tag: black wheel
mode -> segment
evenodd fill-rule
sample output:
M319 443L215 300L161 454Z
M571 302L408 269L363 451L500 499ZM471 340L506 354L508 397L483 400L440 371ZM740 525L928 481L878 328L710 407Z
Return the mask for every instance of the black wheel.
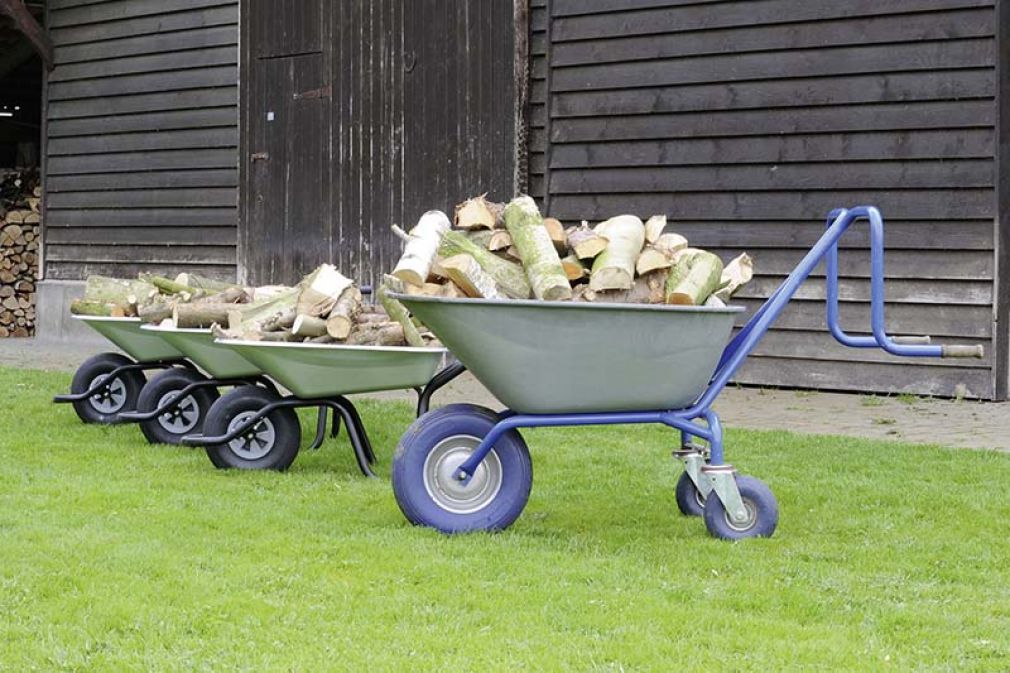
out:
M207 414L212 404L220 396L214 387L203 387L190 392L172 409L153 419L139 423L142 432L150 443L177 444L184 435L200 433ZM184 388L193 383L207 380L204 376L190 369L178 368L171 368L163 371L151 379L142 390L137 403L137 409L144 412L151 411L177 397Z
M117 421L119 413L135 410L140 393L147 380L140 370L129 370L120 373L110 385L86 399L73 402L73 406L79 418L86 423L110 424ZM71 394L83 394L95 384L105 379L114 369L126 365L133 364L133 360L117 353L101 353L86 360L75 372L71 385Z
M735 478L748 515L746 521L739 523L732 522L718 496L713 493L706 499L703 516L707 528L712 536L727 540L735 540L753 537L770 537L775 531L778 521L778 510L777 501L768 486L756 478L741 475Z
M687 516L702 516L704 511L706 497L702 495L687 472L682 472L676 486L675 492L676 502L681 513Z
M498 414L486 408L467 404L455 404L425 414L414 422L400 440L392 465L392 485L399 508L411 523L431 527L445 533L503 530L513 523L525 507L532 485L532 464L526 444L515 430L503 435L466 484L459 482L454 476L457 469L499 420Z
M205 446L206 452L212 463L218 468L285 470L291 465L298 453L301 439L301 430L297 415L292 408L280 408L273 411L257 422L242 435L228 443ZM234 389L214 402L208 411L203 431L205 436L219 436L224 435L240 427L268 404L281 398L276 393L257 386L244 386Z

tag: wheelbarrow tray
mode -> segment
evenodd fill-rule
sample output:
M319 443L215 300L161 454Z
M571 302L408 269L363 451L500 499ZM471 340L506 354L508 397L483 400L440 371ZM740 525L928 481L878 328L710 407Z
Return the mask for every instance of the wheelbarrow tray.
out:
M326 344L270 342L220 339L216 343L234 351L260 368L262 372L292 392L295 396L305 399L328 398L349 394L420 387L428 383L445 356L445 349L427 348L362 346Z
M188 359L216 379L239 379L252 378L262 374L260 368L242 356L236 350L215 342L216 338L211 329L197 328L182 328L162 327L154 325L145 325L142 329L146 332L156 333L178 350Z
M739 307L714 308L708 307L515 300L459 299L396 295L441 341L501 402L517 413L532 414L598 412L677 409L689 406L702 394L711 379L731 334L735 316L746 309Z
M99 333L136 361L142 363L181 359L183 354L159 334L146 330L141 330L141 318L129 317L111 317L74 315L75 319L80 320Z

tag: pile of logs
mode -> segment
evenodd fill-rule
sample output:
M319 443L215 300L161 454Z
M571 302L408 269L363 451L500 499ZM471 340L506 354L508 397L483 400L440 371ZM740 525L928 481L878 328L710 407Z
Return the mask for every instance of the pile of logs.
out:
M644 222L635 215L619 215L591 227L586 222L566 229L558 219L542 217L533 199L523 195L506 204L492 203L480 195L456 206L454 228L447 215L439 211L426 212L410 232L393 229L405 242L404 252L391 275L406 293L446 297L477 297L493 299L535 299L551 301L582 301L723 306L729 297L752 278L752 259L745 253L726 264L714 253L691 247L683 236L667 231L667 216L655 215Z
M14 172L0 180L0 337L28 337L34 335L35 317L35 298L39 236L39 205L41 192L37 172Z
M332 265L323 264L294 286L244 287L191 274L180 274L173 279L142 273L136 279L120 279L93 275L87 279L84 297L71 303L71 312L78 315L122 317L139 317L143 322L178 328L211 328L222 338L286 342L338 343L351 345L418 346L438 345L431 334L413 322L403 306L381 289L376 294L377 304L365 302L359 288Z

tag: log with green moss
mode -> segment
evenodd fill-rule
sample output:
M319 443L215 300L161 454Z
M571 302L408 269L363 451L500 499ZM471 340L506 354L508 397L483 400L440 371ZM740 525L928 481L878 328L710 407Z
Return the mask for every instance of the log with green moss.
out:
M507 296L514 299L529 299L531 292L531 288L526 271L519 265L504 259L491 252L485 247L471 240L463 233L459 231L448 231L443 234L439 252L442 257L446 258L461 254L467 254L474 258L483 270L494 279L496 286Z
M704 250L689 248L680 252L677 256L667 278L665 288L666 304L701 305L720 286L723 264L719 257Z
M538 299L551 301L560 300L568 300L572 298L572 289L552 239L543 223L543 219L533 199L524 195L512 200L506 207L504 213L505 225L522 260L528 281L534 295Z

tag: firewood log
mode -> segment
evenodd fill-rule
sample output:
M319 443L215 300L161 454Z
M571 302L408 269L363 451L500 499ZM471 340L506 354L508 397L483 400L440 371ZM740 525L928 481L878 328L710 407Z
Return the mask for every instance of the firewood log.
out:
M228 324L228 313L234 308L234 304L178 303L173 308L172 317L176 328L205 328L210 327L214 324L224 325Z
M115 305L99 301L87 300L79 298L72 300L70 307L71 314L89 316L102 316L107 317L111 316L111 309ZM4 307L8 307L6 302L12 298L8 298L2 304ZM16 301L13 303L16 308Z
M559 254L563 255L567 254L568 246L568 239L563 224L555 218L548 217L543 220L545 228L546 228L550 238Z
M345 341L349 345L405 345L406 343L402 325L398 323L390 323L380 323L357 325Z
M639 276L644 275L657 270L670 268L672 264L670 257L651 246L647 245L639 255L636 264L636 271Z
M443 234L452 227L448 218L442 211L432 210L423 214L416 224L407 235L394 225L394 229L405 241L404 251L392 273L396 277L413 285L420 286L427 280Z
M629 289L634 285L635 265L644 243L644 225L638 217L631 215L621 215L609 219L597 225L595 231L608 239L607 248L595 258L590 278L590 288L596 291L615 289Z
M737 290L753 278L753 261L747 253L743 253L726 264L720 279L720 286L713 294L724 303L728 301Z
M321 318L299 313L294 320L291 330L292 335L296 337L319 337L327 334L327 322Z
M534 295L537 299L552 301L572 299L572 290L559 257L534 200L526 195L514 199L506 206L504 214L505 224L522 259L528 280Z
M170 303L162 301L156 301L138 306L137 314L143 323L154 324L160 324L167 320L172 321L173 307Z
M567 237L570 247L577 256L582 260L591 260L604 251L607 246L607 239L589 227L587 222L583 221L579 227L570 227L567 231Z
M461 229L470 230L482 229L489 230L494 229L502 208L501 204L487 202L485 194L467 200L456 206L454 214L455 226Z
M458 287L469 297L495 299L505 298L492 276L484 271L474 258L467 254L458 254L443 260L443 265L451 280Z
M670 304L701 305L719 285L724 266L718 256L703 250L688 248L678 254L670 271L665 285L666 303Z
M362 296L360 290L353 286L344 290L337 302L326 318L326 332L333 338L339 340L346 339L352 329L355 318L360 313Z
M208 278L200 275L188 272L178 274L175 278L174 282L191 288L203 290L209 294L219 293L234 289L241 290L242 288L237 284Z
M345 289L353 285L353 281L345 277L332 264L322 264L301 282L302 288L295 306L297 314L318 317L326 315L334 306Z
M511 236L507 230L499 229L495 229L492 233L487 245L488 250L495 252L506 250L513 245Z
M459 231L448 231L443 234L439 252L442 257L441 266L449 278L455 280L447 267L445 258L463 254L471 256L485 273L493 279L494 283L501 293L515 299L524 299L529 298L531 291L526 272L521 266L498 257L482 246L476 244Z
M578 257L573 253L561 259L562 266L569 281L578 281L587 277L589 272Z
M667 223L667 219L666 215L654 215L645 222L645 242L651 245L655 243L664 232Z
M688 247L688 240L679 234L671 233L664 233L651 246L668 256L672 260L675 255Z
M383 283L377 291L378 299L389 317L399 323L403 329L403 337L410 346L423 347L424 343L417 329L411 320L409 312L403 304L388 294L390 289L403 291L402 282L398 278L391 276L385 276Z

